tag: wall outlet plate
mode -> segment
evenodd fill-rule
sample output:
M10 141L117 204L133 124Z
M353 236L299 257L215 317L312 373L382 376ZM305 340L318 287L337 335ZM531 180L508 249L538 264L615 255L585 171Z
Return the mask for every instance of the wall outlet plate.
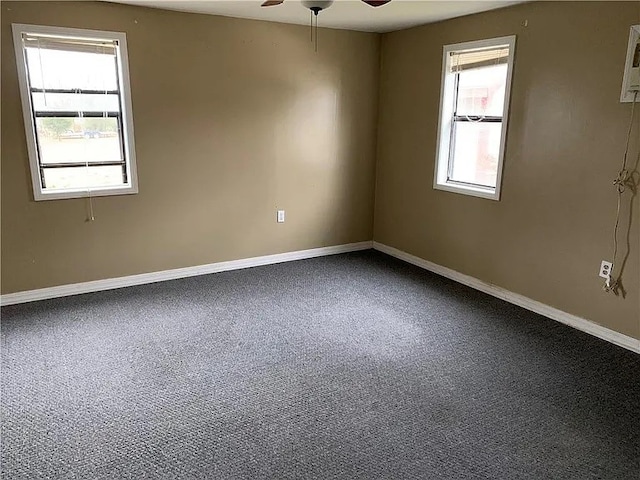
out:
M277 223L284 223L285 221L285 211L283 210L278 210L277 213Z
M599 276L606 279L609 279L613 268L613 264L609 262L603 260L601 263L600 269Z

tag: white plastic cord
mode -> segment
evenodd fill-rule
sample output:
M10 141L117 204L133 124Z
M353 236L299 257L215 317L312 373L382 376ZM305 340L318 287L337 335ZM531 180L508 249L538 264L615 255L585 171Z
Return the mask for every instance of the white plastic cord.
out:
M87 188L87 195L89 214L87 220L89 222L93 222L95 219L94 215L92 199L91 190L90 188ZM88 174L89 170L88 160L86 160L85 164L86 171Z
M37 41L38 47L38 54L40 70L40 74L41 78L43 93L43 99L45 107L47 106L47 101L46 88L44 80L44 71L43 67L41 51L40 44L40 40L38 37Z
M87 219L87 221L92 222L95 220L94 214L93 207L91 192L92 191L88 190L87 189L88 197L87 196L88 201L89 215Z
M613 183L617 191L617 202L615 220L613 231L613 254L612 261L613 265L603 287L606 292L611 292L618 296L620 289L620 272L615 279L613 273L617 264L616 258L618 253L618 234L622 196L628 187L633 188L633 180L631 174L627 168L628 155L631 136L633 130L634 116L634 112L639 92L636 90L632 103L629 126L621 168L616 177Z

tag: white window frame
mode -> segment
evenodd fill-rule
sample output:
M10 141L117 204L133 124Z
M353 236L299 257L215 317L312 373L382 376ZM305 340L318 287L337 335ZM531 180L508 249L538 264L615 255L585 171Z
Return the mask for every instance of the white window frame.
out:
M28 152L35 201L101 196L106 196L138 193L138 185L130 88L126 34L121 32L114 32L38 25L12 24L14 44ZM120 103L120 113L122 117L122 134L124 146L124 153L127 172L127 184L110 187L48 190L43 188L41 179L40 166L36 136L34 113L27 75L26 58L26 50L23 46L22 34L29 34L90 39L92 40L117 41L118 46L117 50L118 72Z
M512 35L483 40L447 45L443 46L442 74L436 159L433 188L439 190L469 195L498 201L500 197L504 156L508 123L508 115L509 109L516 36ZM502 114L502 126L495 188L452 181L448 179L449 170L451 139L451 132L453 125L455 77L456 73L450 73L451 52L488 48L508 45L509 51L504 106Z

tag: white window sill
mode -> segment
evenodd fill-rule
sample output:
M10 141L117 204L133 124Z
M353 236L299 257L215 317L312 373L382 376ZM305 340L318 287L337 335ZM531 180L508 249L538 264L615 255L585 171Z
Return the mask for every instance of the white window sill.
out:
M445 191L488 199L498 201L499 199L499 192L495 188L467 185L463 185L456 183L434 183L434 189Z
M61 190L45 192L38 192L35 196L35 201L68 199L89 197L110 196L134 194L138 194L138 190L136 187L128 186L120 186L118 187L94 189L87 191L86 189L80 190Z

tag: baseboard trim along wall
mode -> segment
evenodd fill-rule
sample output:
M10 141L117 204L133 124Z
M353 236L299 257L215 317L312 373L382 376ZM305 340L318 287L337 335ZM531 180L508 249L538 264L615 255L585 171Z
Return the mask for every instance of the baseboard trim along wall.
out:
M640 354L640 340L617 332L587 320L464 274L378 242L366 241L361 242L303 250L181 268L114 278L51 287L7 294L0 296L0 306L10 305L139 285L259 266L370 249L374 249L498 298L572 327L624 348Z
M372 241L361 242L317 248L228 261L182 268L86 282L51 287L7 294L0 296L0 306L10 305L93 292L101 291L195 276L266 265L330 255L370 249L372 248Z
M428 261L390 246L374 241L372 245L374 249L455 281L498 298L572 327L634 352L640 354L640 340L620 333L602 326L580 317L565 312L529 298L509 291L502 288L482 281L478 279Z

